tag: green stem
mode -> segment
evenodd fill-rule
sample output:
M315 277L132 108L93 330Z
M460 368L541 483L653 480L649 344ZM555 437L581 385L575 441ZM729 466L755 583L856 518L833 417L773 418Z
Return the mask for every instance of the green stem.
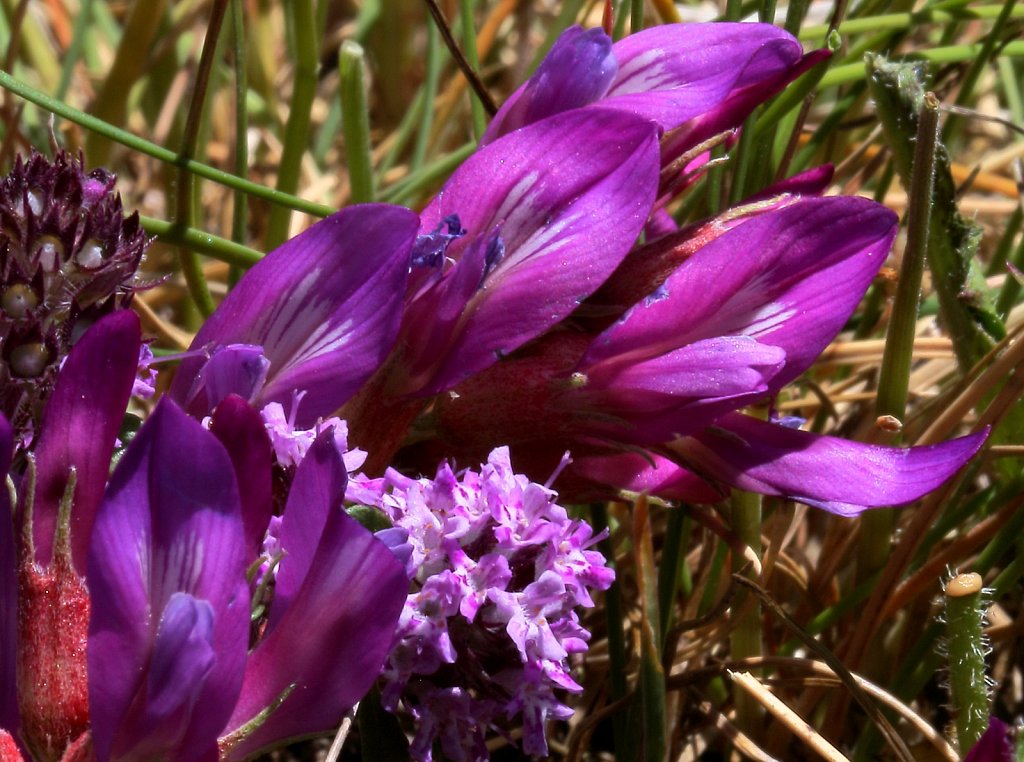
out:
M413 172L423 166L433 124L434 114L433 104L440 80L441 60L441 53L439 33L435 25L427 25L426 70L425 78L420 94L420 120L409 168Z
M448 176L453 170L475 150L476 146L475 142L470 142L427 165L381 193L381 200L396 204L411 204L421 192Z
M646 762L663 762L667 757L667 721L665 699L665 676L662 664L662 648L660 618L658 606L657 574L655 567L650 518L646 496L641 495L634 505L633 542L641 617L639 625L640 659L638 690L642 717L642 759Z
M971 60L981 52L982 44L967 44L913 51L912 55L907 54L907 58L927 61L942 64L959 63ZM864 64L860 63L852 63L832 68L822 79L818 89L842 84L846 84L859 81L865 78ZM1024 57L1024 41L1013 41L1001 48L1002 55L1011 58Z
M956 711L957 738L960 751L965 753L972 748L987 728L990 702L985 666L986 640L983 632L982 579L979 574L960 574L947 584L945 597L946 613L947 652L951 698Z
M261 252L230 240L219 237L191 227L186 227L176 223L140 215L140 221L143 228L148 234L155 236L162 242L170 245L185 246L194 251L242 268L250 267L259 261L263 256Z
M910 186L907 240L883 352L875 412L880 416L892 416L902 422L905 418L922 280L927 252L934 192L935 163L938 135L938 100L928 92L921 110L916 134ZM892 509L868 511L862 518L858 543L857 580L864 581L884 565L890 553L897 515Z
M732 626L730 637L730 656L734 660L762 656L761 608L755 597L743 590L736 589L731 606ZM761 552L761 526L762 508L761 495L740 490L733 490L731 501L732 528L737 537L760 558ZM761 705L751 696L738 687L734 692L737 728L748 733L754 732L760 723ZM734 573L740 573L747 564L747 560L734 551L731 566ZM749 569L746 577L756 580L756 575Z
M973 94L974 88L983 72L987 70L996 46L1007 27L1008 22L1016 4L1016 0L1005 0L1000 13L985 38L980 51L976 57L972 59L960 85L955 103L959 106L966 105ZM954 138L957 132L960 121L955 113L950 113L946 121L942 135L944 143L948 145Z
M690 523L687 519L684 505L669 509L658 573L658 606L660 614L660 637L664 644L672 624L674 606L685 561L685 550L690 529Z
M473 71L479 71L479 61L474 20L474 0L459 0L462 37L462 48L467 61ZM471 97L470 101L474 134L475 138L479 141L487 128L487 121L484 106L479 97Z
M628 688L626 679L628 664L623 626L625 621L621 598L621 584L617 573L615 580L604 594L605 610L608 627L607 635L609 658L610 699L615 702L626 695ZM616 759L626 759L626 745L627 729L625 712L617 712L612 719ZM591 517L595 531L600 532L609 527L607 508L604 503L593 503L591 507ZM599 542L599 547L606 560L607 566L615 570L615 550L610 537Z
M867 32L875 33L886 30L900 30L914 28L927 23L947 24L959 19L996 19L1003 15L1004 3L949 11L934 9L925 9L915 12L874 15L843 21L838 28L840 35L847 36ZM827 24L803 27L798 33L798 38L804 41L812 41L825 38L829 29ZM1009 15L1014 18L1024 17L1024 8L1014 8Z
M197 71L179 155L190 159L194 156L200 129L203 110L218 39L229 0L215 0L212 5L210 17ZM189 291L201 314L206 318L214 311L215 306L203 273L199 256L187 247L179 247L179 261ZM176 224L185 228L193 227L193 203L195 188L194 175L186 168L179 165L176 193Z
M231 0L233 53L235 80L235 124L234 147L234 171L236 175L243 176L248 172L248 151L247 144L248 122L247 97L248 86L247 77L247 55L244 18L242 0ZM235 190L233 197L232 222L232 241L242 245L246 239L247 195L239 190ZM241 276L241 268L237 265L232 265L229 271L228 285L233 287Z
M316 91L319 41L316 34L316 21L312 0L292 0L284 5L290 15L294 31L295 69L287 123L285 127L282 156L278 170L276 188L280 193L294 194L298 186L302 158L308 146L311 117L311 109ZM292 212L286 207L278 206L270 210L266 238L266 246L269 251L286 241Z
M342 111L342 127L345 140L345 151L351 191L351 202L356 203L368 203L375 200L375 187L369 129L369 118L365 85L365 58L363 48L356 42L347 39L341 46L339 54L340 92Z
M643 29L644 21L644 0L632 0L630 8L630 33L635 34Z
M283 193L191 159L180 156L174 152L72 107L22 82L6 72L0 71L0 87L54 114L134 150L171 165L187 168L191 173L230 188L239 190L268 202L318 217L324 217L336 211L327 206L307 201L289 194Z
M1006 273L1004 282L996 301L996 312L1005 319L1014 305L1021 291L1021 285L1013 271ZM1010 260L1017 270L1024 268L1024 236Z

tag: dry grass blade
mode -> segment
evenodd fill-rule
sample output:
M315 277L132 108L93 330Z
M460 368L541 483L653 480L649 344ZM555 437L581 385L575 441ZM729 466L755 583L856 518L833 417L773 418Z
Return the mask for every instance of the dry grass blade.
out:
M730 670L727 673L733 681L751 695L769 712L777 718L799 739L823 758L832 762L848 762L848 758L822 736L809 724L748 672L735 672Z
M758 585L740 575L734 575L734 580L755 593L765 607L772 611L806 647L821 658L841 679L851 695L857 702L887 740L898 758L909 762L913 762L913 757L902 738L869 696L863 690L851 673L833 653L807 632L786 613L770 595Z

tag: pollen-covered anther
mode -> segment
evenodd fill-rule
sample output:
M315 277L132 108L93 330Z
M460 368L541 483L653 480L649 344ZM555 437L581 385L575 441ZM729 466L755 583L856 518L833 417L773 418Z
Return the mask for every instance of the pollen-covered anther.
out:
M571 374L569 381L570 388L578 389L586 387L589 382L589 378L585 373L579 372L575 372Z
M40 376L45 370L50 360L50 354L47 348L41 343L33 342L16 347L11 351L10 360L10 367L13 375L24 378L34 378Z
M39 304L39 298L27 284L14 284L3 290L0 300L0 307L7 316L14 319L19 319L24 317Z

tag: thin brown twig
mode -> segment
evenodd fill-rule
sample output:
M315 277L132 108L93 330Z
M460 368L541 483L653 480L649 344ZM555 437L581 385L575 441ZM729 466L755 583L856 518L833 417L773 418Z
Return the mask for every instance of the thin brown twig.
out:
M743 575L734 574L733 579L739 584L750 589L771 612L811 651L824 661L840 678L846 686L849 693L857 702L886 738L898 758L910 762L914 759L901 736L897 732L888 719L858 683L839 658L791 618L788 614L764 589Z
M451 30L436 0L425 0L429 10L450 52L489 116L493 117L498 109L496 104L480 78L469 62L452 34Z

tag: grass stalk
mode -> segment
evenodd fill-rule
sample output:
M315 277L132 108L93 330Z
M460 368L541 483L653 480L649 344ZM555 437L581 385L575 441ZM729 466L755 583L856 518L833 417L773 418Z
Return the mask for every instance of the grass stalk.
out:
M302 158L308 148L311 119L311 110L316 92L319 40L316 33L316 20L312 0L293 0L284 6L290 16L294 37L295 65L293 79L293 86L283 142L283 150L279 166L276 187L279 192L291 195L297 191ZM287 239L291 217L291 210L282 206L277 206L270 210L265 244L268 250L275 248Z
M365 57L362 45L347 39L341 46L339 53L340 93L345 153L351 192L351 202L356 203L368 203L374 201L376 196L369 131L369 118L365 78Z

